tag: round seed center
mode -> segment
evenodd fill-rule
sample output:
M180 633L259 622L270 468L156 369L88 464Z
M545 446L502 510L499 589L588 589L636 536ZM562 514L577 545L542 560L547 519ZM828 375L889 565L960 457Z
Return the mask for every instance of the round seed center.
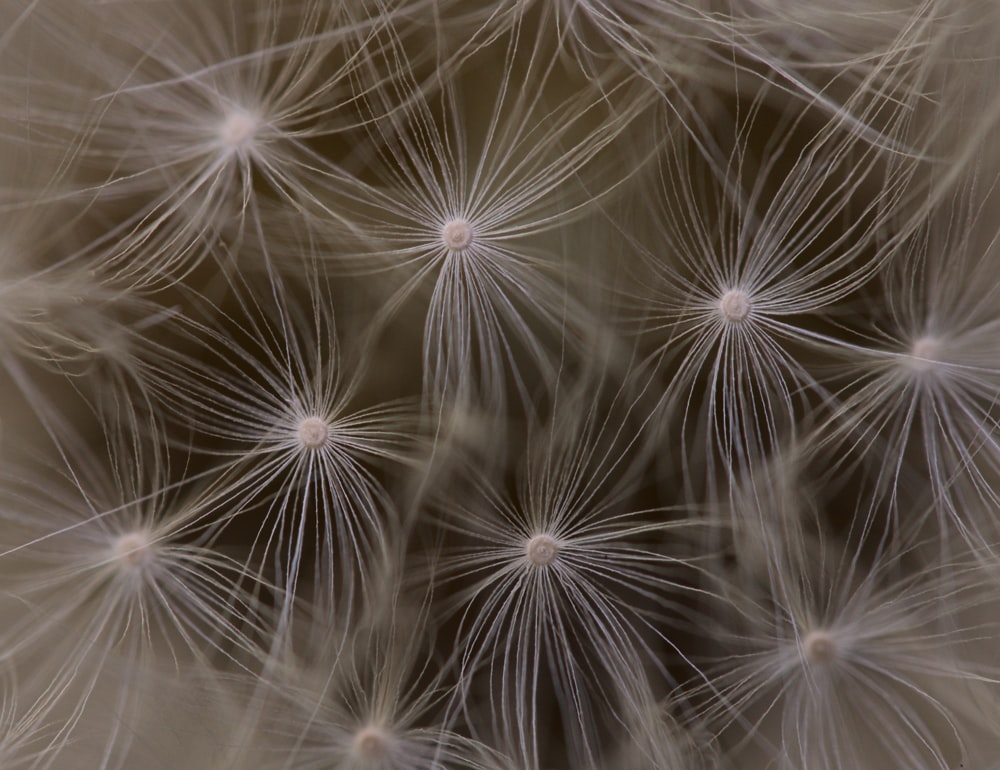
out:
M555 539L546 534L539 534L534 536L527 542L526 549L526 555L528 560L532 565L541 567L549 564L558 556L559 544Z
M113 547L115 557L120 565L124 568L132 570L137 569L149 563L152 557L151 544L147 535L142 532L133 532L119 536Z
M469 223L461 219L457 219L447 222L442 229L442 239L446 247L453 251L461 251L466 249L472 244L474 236L473 229Z
M930 336L923 336L913 342L907 364L911 370L922 373L931 370L940 362L941 344L939 340Z
M822 630L814 630L806 634L802 641L803 652L808 662L816 664L830 664L837 656L838 651L836 641L829 632Z
M219 140L225 149L232 151L243 151L254 141L259 128L259 122L258 118L246 110L238 109L227 115L219 128L218 135Z
M353 743L353 751L356 757L369 761L375 761L383 758L388 750L389 739L385 732L377 727L369 726L362 729L355 735Z
M739 289L730 289L720 298L718 306L720 313L726 321L736 324L741 323L749 316L752 308L752 304L747 294Z
M299 424L297 430L298 439L304 449L313 450L319 449L326 445L329 439L329 425L324 419L317 416L313 416L303 419Z

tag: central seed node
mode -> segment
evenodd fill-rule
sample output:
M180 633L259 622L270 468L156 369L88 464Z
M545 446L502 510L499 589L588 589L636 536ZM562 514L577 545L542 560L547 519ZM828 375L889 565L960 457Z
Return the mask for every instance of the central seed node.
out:
M913 342L907 364L911 370L920 373L926 372L932 369L940 362L941 344L939 340L930 336L923 336Z
M360 760L375 761L382 759L387 754L389 738L383 730L374 726L367 726L358 731L353 740L353 752Z
M246 149L248 145L252 143L256 136L259 128L259 119L248 111L241 109L237 109L225 117L218 131L218 138L223 147L232 151L241 151Z
M151 544L147 535L142 532L131 532L118 537L113 546L114 556L122 567L128 569L137 569L147 564L151 558Z
M749 297L746 293L738 289L731 289L724 294L719 301L718 306L719 311L725 320L734 324L743 322L750 314L752 307Z
M441 236L444 243L447 248L453 251L461 251L467 249L472 243L474 235L472 226L466 221L462 219L455 219L446 223L442 229Z
M304 419L299 423L297 430L298 440L303 448L309 450L316 450L321 448L328 443L330 429L328 423L323 418L316 416L312 416Z
M807 660L814 664L830 664L837 656L838 651L836 640L827 630L814 630L806 634L802 641L802 650Z
M526 556L528 560L532 565L541 567L550 564L557 556L559 549L559 544L552 536L545 534L538 534L529 539L526 545Z

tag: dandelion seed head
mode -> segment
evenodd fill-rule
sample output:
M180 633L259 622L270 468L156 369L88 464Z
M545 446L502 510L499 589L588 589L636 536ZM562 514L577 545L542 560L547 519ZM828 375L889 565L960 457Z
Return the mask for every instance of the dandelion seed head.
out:
M732 324L739 324L746 320L750 313L752 308L752 304L747 293L739 289L730 289L723 294L718 303L718 310L725 321Z
M802 638L801 649L806 659L810 664L825 665L829 664L835 660L838 654L838 645L832 634L828 630L817 629L809 632Z
M320 449L327 444L329 439L330 427L326 420L318 416L310 416L302 420L297 426L297 437L300 444L303 449L314 451Z
M455 251L462 251L468 248L472 244L474 237L474 232L472 227L468 222L463 219L453 219L445 224L441 232L441 236L445 246L450 250Z
M544 567L548 565L557 557L559 550L559 544L554 538L547 534L542 533L533 536L527 541L525 549L528 562L533 566L538 567Z
M352 751L357 759L368 762L375 762L384 758L388 751L390 739L388 734L379 727L370 725L363 728L357 732L353 740Z
M136 531L121 535L114 541L113 552L115 560L121 569L131 571L140 569L148 565L152 559L152 544L147 533L140 531Z
M226 115L218 129L218 140L225 152L246 152L257 136L260 128L260 120L258 116L249 111L242 108L235 108Z

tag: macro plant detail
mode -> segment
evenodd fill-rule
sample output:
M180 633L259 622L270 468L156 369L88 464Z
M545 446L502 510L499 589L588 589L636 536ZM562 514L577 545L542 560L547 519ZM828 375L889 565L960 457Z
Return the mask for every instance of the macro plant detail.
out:
M991 0L177 0L7 0L0 5L0 757L2 770L608 770L997 770L1000 753L1000 195L1000 111L989 87L1000 78L1000 9Z

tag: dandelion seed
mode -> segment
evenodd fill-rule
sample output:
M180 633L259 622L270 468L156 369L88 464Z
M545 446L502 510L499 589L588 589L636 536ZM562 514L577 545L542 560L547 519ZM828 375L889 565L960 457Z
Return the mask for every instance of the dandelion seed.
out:
M329 263L354 275L388 270L404 280L384 304L379 321L387 322L416 295L428 296L424 328L424 396L430 405L452 404L503 414L510 393L529 403L555 378L553 340L558 339L565 352L578 353L595 322L594 314L568 289L563 267L567 257L544 235L579 217L585 207L614 188L629 167L607 168L606 149L628 122L625 115L608 112L608 102L585 90L571 95L548 93L546 72L533 61L502 68L497 82L478 81L474 92L461 81L444 80L435 99L429 97L408 54L393 41L385 42L392 59L372 69L364 99L373 117L368 123L377 152L369 168L378 185L359 180L346 186L339 177L332 178L318 198L342 201L346 218L365 232L359 252L345 251L342 221L331 221ZM381 71L389 67L401 70L398 83L385 81ZM470 121L464 111L475 108L483 119ZM411 95L401 109L397 103L401 91Z
M404 608L392 597L376 598L366 609L373 612L370 622L343 628L348 638L329 633L315 652L304 656L300 669L283 669L264 692L263 729L272 752L277 738L282 762L272 766L305 770L451 770L492 770L497 766L477 763L478 742L453 733L448 723L442 721L441 705L448 692L444 678L449 673L446 667L431 666L426 647L426 608L410 598Z
M730 619L739 625L713 673L710 711L722 716L721 734L731 728L741 735L736 745L746 746L746 729L768 755L749 765L836 770L867 767L954 768L953 758L963 755L963 744L975 730L990 723L967 711L966 700L984 697L994 672L970 666L957 655L964 631L959 613L977 604L981 575L960 565L910 574L899 556L881 555L864 565L857 546L827 543L817 548L811 565L794 569L778 555L773 574L763 582L762 602L748 597L739 618ZM780 735L780 741L770 742L767 735ZM956 613L950 618L945 603Z
M386 543L385 521L395 511L375 467L379 460L402 460L402 448L412 438L410 408L400 402L357 408L355 400L367 363L363 356L343 362L328 297L319 291L313 301L265 309L229 319L245 326L247 342L238 346L221 332L205 328L181 329L181 339L200 348L199 357L176 353L179 343L155 351L170 358L155 363L156 397L188 428L230 443L221 453L229 457L220 486L225 513L204 523L209 541L247 512L263 516L248 560L273 560L279 586L284 592L284 622L291 624L299 583L310 586L317 611L330 613L350 603L364 584L364 574ZM220 452L216 444L208 452Z
M915 493L928 495L935 504L921 508L921 515L933 520L943 540L958 538L992 560L997 541L998 473L1000 469L1000 450L997 394L1000 390L996 272L997 256L996 221L985 214L996 200L996 171L992 172L987 190L979 190L977 180L984 171L973 165L973 178L942 195L936 183L929 184L931 200L921 208L919 221L889 255L892 260L878 282L879 304L854 332L863 343L833 352L845 362L838 398L840 406L815 434L846 462L867 464L879 472L878 498L893 501L890 516L913 518L899 509L899 501ZM908 479L923 479L917 486Z
M455 579L475 578L475 583L455 597L454 610L462 613L456 655L464 694L486 665L498 678L493 712L502 739L515 746L522 767L538 768L549 715L538 701L538 690L553 687L559 700L562 726L573 739L571 767L597 767L596 711L610 707L626 721L646 707L647 673L636 665L642 658L667 679L676 684L649 642L677 651L663 627L678 613L686 614L676 597L692 588L683 575L694 568L682 558L663 554L658 534L670 530L674 538L689 522L667 522L628 507L636 480L628 449L636 438L620 428L621 412L610 418L594 404L592 391L581 387L581 393L566 394L550 426L538 425L532 435L547 437L527 447L516 492L473 467L465 467L473 497L469 499L445 492L438 503L442 526L463 536L464 544L442 562L443 573Z
M747 134L756 127L738 118L726 159L703 158L688 141L672 137L659 160L659 189L635 204L651 206L651 230L636 237L639 256L650 268L636 291L645 296L648 327L653 333L667 332L651 355L663 363L671 384L665 389L664 410L683 409L684 445L705 447L706 474L715 477L755 464L794 436L799 416L812 409L814 396L825 397L824 386L817 378L808 349L837 343L833 337L816 335L815 322L833 313L875 278L886 255L872 247L885 221L885 211L900 199L913 174L913 166L883 163L876 148L859 141L835 119L820 127L807 152L797 152L793 127L780 121L762 152L748 143ZM859 207L857 198L868 183L881 185L882 198ZM894 112L889 134L905 129L904 111ZM761 168L750 167L749 159L759 152Z
M104 436L110 455L107 467L63 420L59 436L65 467L46 468L47 475L19 474L0 480L0 523L6 591L25 608L17 615L6 615L0 645L9 662L30 668L37 679L31 710L43 721L49 713L63 715L52 748L57 753L80 743L84 734L107 742L105 767L116 767L131 745L131 736L121 736L120 716L138 717L150 666L161 660L183 667L192 676L219 663L219 655L232 661L237 650L248 659L259 651L251 639L265 633L255 602L244 589L253 579L252 572L220 555L183 541L180 533L211 506L210 495L182 496L163 481L163 468L130 438L109 429ZM106 683L113 689L112 720L104 719L95 692Z
M91 244L93 269L136 285L157 285L182 279L203 260L219 258L216 245L256 241L253 253L271 254L275 229L268 225L274 199L300 210L302 202L315 200L311 178L317 170L337 177L342 173L336 161L313 151L311 140L356 130L357 121L351 110L350 82L365 49L362 43L370 28L385 22L382 14L365 15L356 3L331 3L300 14L279 12L268 3L225 0L163 16L144 3L128 4L112 22L89 3L76 23L107 23L100 42L85 41L61 14L44 12L43 35L49 45L65 49L66 59L79 58L90 80L73 87L46 82L36 90L43 95L14 115L34 132L58 134L65 147L73 146L81 171L94 175L80 191L82 203L100 206L129 201L130 215L115 222Z

